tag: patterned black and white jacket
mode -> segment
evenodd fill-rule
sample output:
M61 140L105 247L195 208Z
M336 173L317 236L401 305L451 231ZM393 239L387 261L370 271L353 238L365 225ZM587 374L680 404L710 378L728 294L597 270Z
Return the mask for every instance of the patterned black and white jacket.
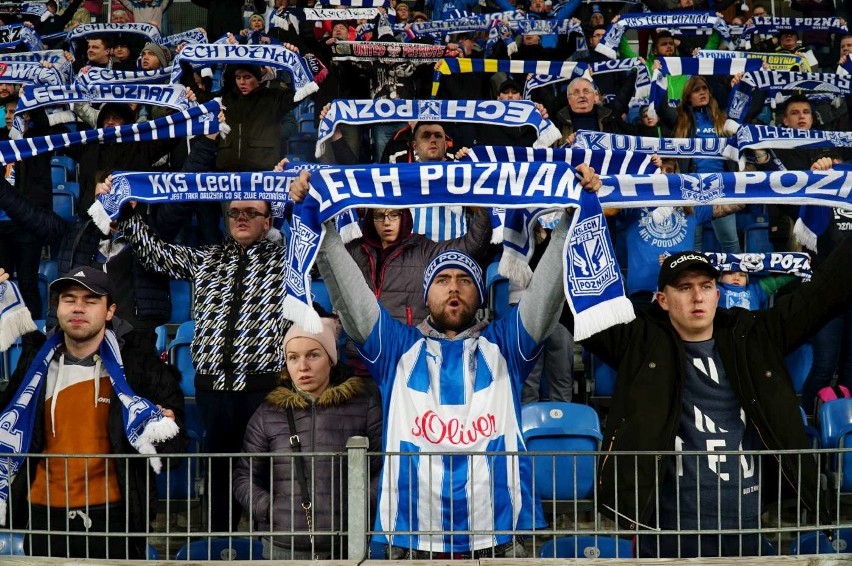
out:
M201 390L271 390L279 384L279 375L285 364L283 339L290 322L284 316L286 248L265 238L245 249L229 236L223 244L194 248L164 243L135 214L121 224L139 259L146 268L167 274L171 278L192 281L194 286L194 306L195 332L191 352L196 371L195 386Z

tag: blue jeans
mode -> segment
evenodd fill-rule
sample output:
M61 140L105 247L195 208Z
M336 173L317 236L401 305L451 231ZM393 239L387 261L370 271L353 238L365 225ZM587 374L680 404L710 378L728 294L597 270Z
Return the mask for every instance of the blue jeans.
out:
M722 252L729 253L742 253L738 235L736 213L722 217L713 219L712 224L718 242Z
M805 410L808 414L812 414L817 393L824 387L830 386L836 372L838 376L838 385L843 385L852 388L852 307L848 307L838 316L826 323L812 338L813 356L813 364L810 372L803 386L802 395L802 403Z
M401 126L395 122L390 124L382 124L374 125L372 129L373 147L373 159L375 163L379 163L385 148L388 142L393 139L394 134L399 130Z

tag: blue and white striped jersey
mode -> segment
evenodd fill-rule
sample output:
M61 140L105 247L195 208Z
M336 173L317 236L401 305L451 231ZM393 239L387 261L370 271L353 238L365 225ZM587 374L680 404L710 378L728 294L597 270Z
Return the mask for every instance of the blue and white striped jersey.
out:
M379 494L376 530L391 533L377 536L385 544L428 551L458 553L492 547L510 541L511 534L496 535L492 532L545 526L539 501L533 496L531 463L528 458L500 454L488 455L475 453L525 452L520 423L520 391L540 349L522 326L517 310L497 322L472 329L452 340L424 335L419 327L410 327L392 319L383 308L380 317L360 351L381 389L384 414L384 451L391 453L384 458Z
M416 208L411 209L413 220L413 233L421 234L435 241L441 242L464 236L468 231L467 220L462 207L454 206L438 206L434 207Z

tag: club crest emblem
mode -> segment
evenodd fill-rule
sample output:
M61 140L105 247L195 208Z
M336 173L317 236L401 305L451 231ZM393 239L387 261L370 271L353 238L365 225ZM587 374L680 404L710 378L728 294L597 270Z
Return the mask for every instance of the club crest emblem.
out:
M722 178L721 173L713 173L702 175L681 175L681 195L683 199L690 200L701 203L708 203L716 199L724 197Z
M420 100L418 112L418 120L439 120L441 117L441 102L437 100L426 100L421 102Z
M105 195L100 196L99 198L105 210L110 217L114 217L125 200L131 196L130 184L127 178L122 176L116 176L113 181L112 186L112 191Z
M598 296L609 285L618 281L617 264L608 245L605 232L605 223L602 215L598 214L577 223L571 237L569 255L570 259L569 274L569 282L575 296Z

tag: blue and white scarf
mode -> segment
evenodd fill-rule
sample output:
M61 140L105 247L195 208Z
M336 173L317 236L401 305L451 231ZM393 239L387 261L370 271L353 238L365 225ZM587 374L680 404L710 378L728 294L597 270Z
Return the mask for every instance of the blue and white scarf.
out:
M810 64L802 55L787 53L764 53L739 51L709 50L702 49L697 52L696 57L701 58L727 59L738 58L755 58L760 59L768 66L770 70L789 71L799 71L810 72L811 68Z
M161 37L158 41L159 44L168 47L176 47L182 44L207 44L209 41L205 29L199 27L175 34L170 35L165 37Z
M662 157L681 158L696 158L740 160L736 144L732 140L725 138L658 138L631 136L583 130L577 130L573 147L582 149L632 151L658 155Z
M19 337L27 333L37 330L28 309L16 284L10 280L0 283L0 353L5 352L15 341Z
M368 7L378 8L383 7L388 7L389 3L388 0L328 0L322 3L332 6L342 6L355 8Z
M445 58L438 63L433 77L432 96L436 96L440 85L440 77L444 75L479 72L486 73L492 73L501 72L521 76L532 74L566 77L570 79L581 77L588 68L588 64L575 62L506 60L489 59Z
M0 489L0 525L5 524L7 507L11 485L24 462L23 455L29 451L35 426L35 418L42 399L42 392L50 364L64 343L64 333L58 332L47 340L36 356L18 390L10 403L0 416L0 422L4 423L4 433L0 439ZM121 403L125 435L135 450L141 454L156 455L155 444L168 440L179 434L179 428L174 421L164 416L162 410L146 399L136 395L127 383L118 344L114 332L108 329L99 347L101 362L108 373L115 393ZM162 465L159 457L153 456L148 460L155 473L160 473Z
M704 252L713 265L721 272L766 273L785 274L794 275L806 281L811 280L812 272L809 253L799 252L744 253L739 254Z
M8 25L0 26L0 49L10 49L15 48L22 44L26 46L29 51L38 51L44 48L39 34L29 27L21 24Z
M754 33L772 35L783 29L813 31L821 31L845 35L849 33L848 26L842 23L841 17L815 17L799 18L764 16L750 18L748 25L744 29L737 46L738 49L747 49L750 45L750 40Z
M26 85L21 89L16 112L20 112L51 105L74 103L141 103L162 106L181 111L188 109L191 105L186 96L186 88L179 85L160 85L120 83L90 84L87 88L80 86L44 86Z
M0 82L15 84L31 84L43 86L57 86L67 84L71 79L72 68L70 63L63 60L63 63L47 67L43 66L41 62L27 61L10 62L0 61Z
M319 124L316 157L322 157L327 142L334 132L338 124L366 124L417 121L458 122L480 124L491 124L509 126L529 126L535 128L538 135L534 147L548 147L561 138L560 132L550 120L543 118L532 101L518 100L514 101L422 100L388 99L369 99L365 100L334 100L329 110Z
M241 64L264 65L286 71L291 77L294 90L294 100L297 102L316 92L319 88L305 60L297 53L286 48L282 45L234 45L226 43L188 45L177 55L173 63L172 82L178 84L182 73L182 61L194 66L203 66L215 64Z
M852 77L828 73L810 73L775 71L758 71L744 74L740 82L732 89L729 101L728 112L728 119L736 123L742 123L750 108L752 92L757 89L774 93L789 91L813 91L835 95L845 95L852 94Z
M113 83L136 84L169 84L172 71L171 67L147 71L143 70L131 71L126 71L97 67L91 67L85 72L81 72L74 78L73 85L86 89L90 87L94 84L108 84Z
M45 13L49 16L51 16L46 7L46 3L41 2L9 3L4 3L0 4L3 14L17 14L39 17L43 22Z
M123 34L137 35L142 37L146 41L158 43L161 37L159 30L155 25L144 23L128 23L124 24L112 23L92 23L88 24L81 24L77 26L68 33L67 41L70 46L70 51L76 58L79 40L92 36Z
M284 299L285 315L308 331L320 326L319 316L310 308L310 272L324 235L324 222L343 210L354 207L414 207L446 203L475 206L580 208L572 220L570 236L566 243L564 266L566 274L565 285L571 306L575 313L575 338L580 340L611 325L632 320L633 308L624 296L619 270L606 231L606 224L595 194L580 189L574 170L564 163L479 164L443 162L370 167L332 167L315 171L311 179L311 190L303 203L297 204L294 211L291 244L288 249L287 294ZM526 235L522 235L523 242L510 242L508 232L506 242L528 247Z
M763 61L759 59L747 58L716 59L711 58L658 57L662 68L654 71L650 93L648 115L656 118L656 106L667 98L668 86L668 76L698 75L702 76L731 75L742 73L759 71L762 67Z
M39 62L44 61L55 65L68 62L64 59L63 50L45 50L41 51L17 52L0 54L0 62L6 63L13 62Z
M629 106L646 104L650 93L651 79L646 66L639 57L604 61L586 64L593 78L597 75L615 72L625 72L636 68L636 75L634 89L634 95ZM524 98L529 99L532 90L576 78L576 76L566 77L533 74L524 85Z
M612 59L616 58L622 36L627 29L657 29L662 28L673 29L679 29L683 32L693 32L698 29L711 28L718 33L725 39L729 39L729 30L723 18L719 18L713 12L688 11L684 12L622 14L619 20L610 26L601 42L596 46L595 50Z
M0 161L4 164L12 163L61 148L88 143L116 143L162 139L170 139L192 135L203 135L219 132L219 123L217 118L220 107L218 102L213 101L198 106L151 121L129 124L122 126L87 130L0 142Z

